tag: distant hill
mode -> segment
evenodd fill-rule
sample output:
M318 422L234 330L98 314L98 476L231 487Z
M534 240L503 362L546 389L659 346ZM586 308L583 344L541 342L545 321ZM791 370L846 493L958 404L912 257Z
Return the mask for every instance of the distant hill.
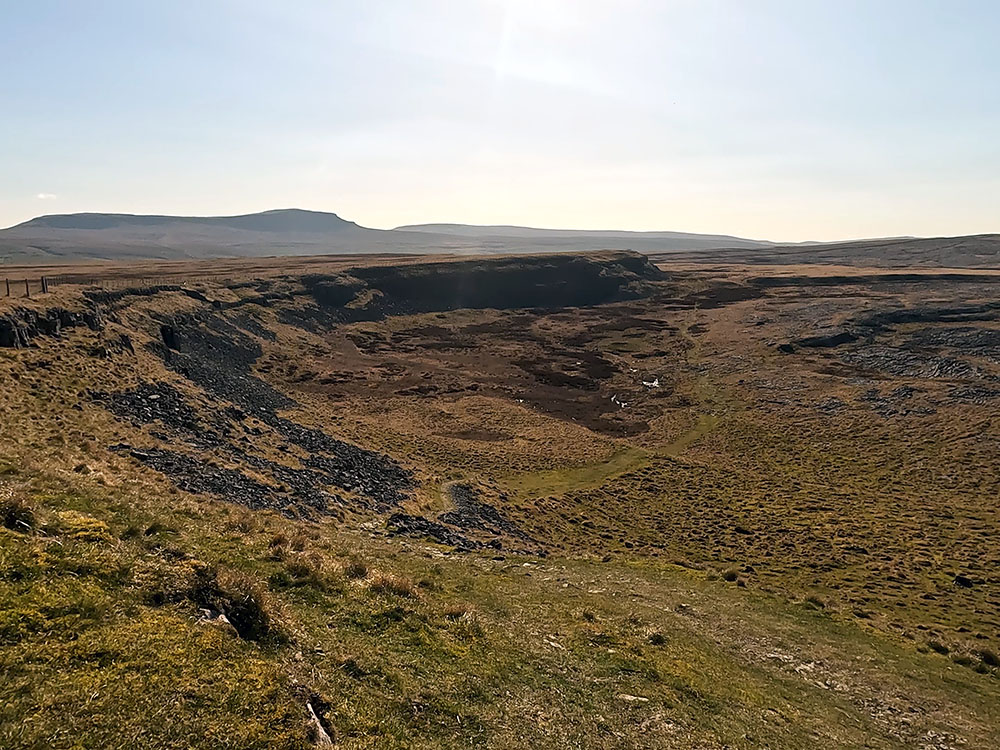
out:
M687 252L651 253L653 260L766 264L799 264L812 263L882 267L906 267L911 266L953 268L1000 268L1000 234L982 234L953 237L925 238L888 238L829 243L807 243L799 245L778 245L754 248L735 247L714 249L709 252L698 250Z
M642 252L656 259L696 262L771 263L818 263L877 266L1000 267L1000 234L949 238L899 238L787 245L723 235L663 231L648 232L551 229L498 225L428 224L403 226L390 230L368 229L333 213L287 209L235 216L199 217L89 213L43 216L0 231L0 264L65 263L92 260L124 261L344 254L407 253L501 254L627 250Z
M363 228L332 213L288 209L229 217L194 217L92 213L43 216L0 232L0 257L7 262L52 262L90 260L172 259L317 254L332 252L382 252L391 245L378 242L384 232Z
M11 228L24 230L41 229L92 230L161 230L186 226L191 227L206 227L258 232L303 233L327 233L360 228L356 223L344 220L335 214L297 209L283 209L245 215L218 217L181 217L177 216L85 213L41 216Z
M765 244L734 237L667 232L606 232L536 229L517 227L477 227L458 225L429 225L383 230L365 228L331 213L286 209L246 215L222 217L196 217L91 213L42 216L0 232L0 260L10 263L46 263L88 260L118 260L247 257L341 253L434 253L487 254L627 249L649 252L709 249L715 247L757 247Z
M732 236L665 231L580 230L564 229L548 229L503 225L423 224L398 227L395 231L418 232L478 239L484 241L509 239L514 240L532 240L545 243L581 243L591 245L598 245L612 241L618 245L627 244L637 246L630 249L644 249L648 246L663 249L679 249L692 250L701 248L736 247L766 247L774 244L766 241L752 240Z

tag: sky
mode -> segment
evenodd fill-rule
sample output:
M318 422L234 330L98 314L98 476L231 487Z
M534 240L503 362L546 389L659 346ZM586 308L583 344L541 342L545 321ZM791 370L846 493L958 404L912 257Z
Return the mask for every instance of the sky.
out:
M384 228L410 223L453 222L570 228L692 231L785 241L1000 232L1000 3L995 0L353 0L0 0L0 227L45 214L85 211L223 216L291 206L333 212L366 226Z

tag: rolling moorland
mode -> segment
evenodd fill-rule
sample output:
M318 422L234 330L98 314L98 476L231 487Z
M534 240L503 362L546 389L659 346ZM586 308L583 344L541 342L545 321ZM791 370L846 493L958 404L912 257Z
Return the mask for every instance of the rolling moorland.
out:
M1000 747L1000 586L998 410L1000 399L1000 277L980 251L952 269L806 265L769 248L754 258L670 261L624 252L486 257L338 257L158 264L154 285L143 267L104 267L105 288L88 284L89 267L68 270L50 294L0 299L0 744L12 748L534 748L913 748L953 750Z

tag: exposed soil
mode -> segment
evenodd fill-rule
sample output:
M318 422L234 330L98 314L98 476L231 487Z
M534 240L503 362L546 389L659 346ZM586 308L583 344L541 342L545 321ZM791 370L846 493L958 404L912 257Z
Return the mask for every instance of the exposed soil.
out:
M291 389L323 393L331 397L361 393L391 397L422 398L429 396L457 398L474 393L509 399L530 406L545 414L580 424L609 435L632 436L648 429L647 417L659 411L648 408L652 394L640 382L661 379L655 395L660 398L671 393L670 377L652 362L633 372L617 356L607 354L619 347L653 359L670 356L687 345L666 321L633 316L633 307L610 305L549 313L496 313L494 322L421 324L382 331L363 323L345 327L330 340L339 351L333 361L319 359L286 365ZM347 339L358 354L350 355L335 343ZM646 354L645 348L658 342L670 345Z

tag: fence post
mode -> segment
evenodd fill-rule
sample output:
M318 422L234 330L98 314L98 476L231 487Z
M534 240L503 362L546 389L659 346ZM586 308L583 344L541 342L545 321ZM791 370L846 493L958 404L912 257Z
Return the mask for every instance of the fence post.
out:
M8 277L6 280L6 296L10 297L10 281Z
M24 283L25 281L25 297L30 298L30 291L29 282L28 278L25 278Z

